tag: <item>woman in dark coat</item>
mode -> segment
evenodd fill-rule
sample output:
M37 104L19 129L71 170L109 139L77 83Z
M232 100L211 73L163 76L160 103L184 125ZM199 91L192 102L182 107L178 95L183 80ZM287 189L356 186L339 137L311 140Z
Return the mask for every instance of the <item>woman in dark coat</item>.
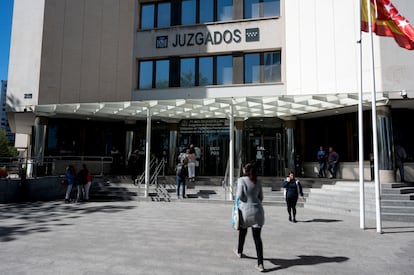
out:
M294 221L292 222L296 223L296 206L299 196L304 201L302 187L298 179L295 178L295 175L293 171L291 171L288 176L282 183L282 187L286 189L285 196L287 205L287 209L289 216L289 221ZM293 220L292 219L292 211L293 213Z

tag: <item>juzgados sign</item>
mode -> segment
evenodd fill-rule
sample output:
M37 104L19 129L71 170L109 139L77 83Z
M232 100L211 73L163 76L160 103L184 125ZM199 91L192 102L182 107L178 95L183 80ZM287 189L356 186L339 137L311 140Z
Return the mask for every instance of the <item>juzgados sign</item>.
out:
M199 32L177 33L171 42L168 35L156 37L156 48L180 47L186 47L208 45L219 45L223 43L227 44L236 43L241 43L243 36L241 29L235 29L233 30L216 31L212 32L208 31L204 32ZM244 34L245 42L253 42L260 41L260 32L259 28L246 28Z

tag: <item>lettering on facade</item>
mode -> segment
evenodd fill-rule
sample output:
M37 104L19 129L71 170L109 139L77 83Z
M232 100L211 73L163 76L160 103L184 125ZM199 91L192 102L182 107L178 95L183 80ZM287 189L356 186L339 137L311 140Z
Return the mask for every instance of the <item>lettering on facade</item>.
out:
M225 43L225 44L238 43L242 43L242 32L240 29L228 30L211 32L209 31L205 32L187 33L177 33L173 39L170 45L173 47L187 47L207 45L219 45ZM250 28L245 30L245 38L246 42L259 41L260 37L259 32L259 28ZM156 48L168 48L168 36L156 36Z
M210 155L211 156L219 156L220 154L220 147L218 146L211 146L209 147Z
M252 42L259 41L260 39L260 32L259 28L250 28L245 30L245 38L246 42Z
M190 134L188 133L195 134L217 134L222 133L226 134L229 132L229 128L228 124L226 120L218 119L208 119L204 120L185 120L181 122L180 129L180 133L185 134L185 133Z

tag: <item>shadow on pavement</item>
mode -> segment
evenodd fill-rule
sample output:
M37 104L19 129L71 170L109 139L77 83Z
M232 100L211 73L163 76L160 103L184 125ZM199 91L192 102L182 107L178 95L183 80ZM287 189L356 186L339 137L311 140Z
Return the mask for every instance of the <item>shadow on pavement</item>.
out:
M346 257L328 257L313 255L299 255L297 259L264 259L270 262L277 267L270 268L266 268L265 272L278 271L276 270L286 269L293 266L298 266L313 265L327 263L338 263L346 261L350 259Z
M53 227L73 225L71 220L79 218L90 213L100 212L105 213L114 213L135 208L137 206L128 206L110 205L106 204L102 205L92 204L65 204L59 201L60 202L42 202L15 204L10 204L2 205L0 212L0 242L7 242L15 240L20 236L36 233L47 232L51 231ZM5 221L9 219L13 219L13 225L5 225Z
M314 219L310 220L304 221L299 221L297 222L302 222L306 223L313 222L328 223L337 222L342 222L342 220L332 219Z

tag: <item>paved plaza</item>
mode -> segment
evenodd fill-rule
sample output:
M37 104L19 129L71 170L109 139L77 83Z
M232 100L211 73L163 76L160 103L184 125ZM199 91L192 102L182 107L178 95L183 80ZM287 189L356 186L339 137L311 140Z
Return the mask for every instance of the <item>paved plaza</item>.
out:
M97 202L65 204L61 201L20 204L0 204L0 274L168 274L255 274L256 254L251 233L247 236L245 250L246 258L238 259L232 251L236 245L237 233L230 227L231 204L219 203L198 203L179 201L170 203L141 201L115 202ZM289 223L284 207L265 206L266 222L262 232L266 272L276 274L414 274L414 223L383 222L383 235L376 232L375 221L367 221L368 230L359 229L359 218L316 211L304 208L298 209L298 223Z

